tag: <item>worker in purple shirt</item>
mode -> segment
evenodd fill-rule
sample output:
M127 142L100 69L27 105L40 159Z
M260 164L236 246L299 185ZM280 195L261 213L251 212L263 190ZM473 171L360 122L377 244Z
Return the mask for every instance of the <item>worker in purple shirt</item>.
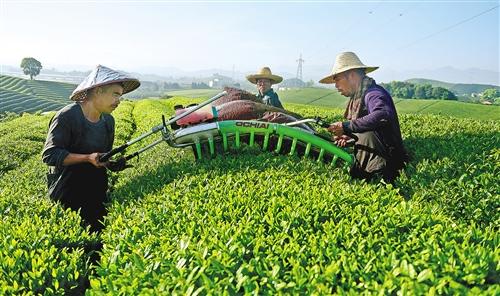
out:
M343 147L352 137L356 140L354 145L355 163L350 172L353 178L365 179L369 180L379 174L386 182L391 183L399 176L399 171L403 168L409 159L403 144L397 113L393 100L389 93L366 74L379 68L377 67L370 67L363 64L354 52L344 52L337 55L331 74L318 81L321 83L330 84L334 83L336 88L342 95L350 98L344 114L345 121L332 123L328 129L334 136L333 138L339 146Z

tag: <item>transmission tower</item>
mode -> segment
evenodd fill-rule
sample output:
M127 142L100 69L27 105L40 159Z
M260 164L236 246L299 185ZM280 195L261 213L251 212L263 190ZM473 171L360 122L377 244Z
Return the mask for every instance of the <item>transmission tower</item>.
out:
M302 54L300 54L300 56L298 60L296 60L298 63L296 78L301 80L303 79L302 72L302 65L304 61L302 58Z

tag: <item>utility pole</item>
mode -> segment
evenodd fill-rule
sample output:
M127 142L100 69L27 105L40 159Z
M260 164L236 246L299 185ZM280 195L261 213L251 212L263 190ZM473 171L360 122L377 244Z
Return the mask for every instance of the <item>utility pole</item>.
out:
M304 61L302 58L302 54L300 54L300 56L298 60L296 60L298 63L296 78L301 80L301 82L303 78L302 73L302 65Z

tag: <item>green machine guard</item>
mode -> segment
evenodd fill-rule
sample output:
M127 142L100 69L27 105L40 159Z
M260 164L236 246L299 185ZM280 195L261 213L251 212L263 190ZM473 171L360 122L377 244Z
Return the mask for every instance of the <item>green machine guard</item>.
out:
M208 129L194 131L190 136L190 141L197 159L202 159L204 154L202 146L207 145L206 153L213 157L217 150L216 146L221 145L224 152L228 151L231 145L238 150L244 142L249 146L259 146L265 151L273 151L277 153L302 156L307 157L313 157L319 162L328 162L335 165L339 159L344 162L344 167L351 167L353 163L353 156L345 150L337 146L331 142L301 128L275 123L245 120L231 120L205 124ZM175 143L175 133L169 142L172 146L181 147ZM189 133L186 127L185 132ZM188 143L184 142L185 147Z

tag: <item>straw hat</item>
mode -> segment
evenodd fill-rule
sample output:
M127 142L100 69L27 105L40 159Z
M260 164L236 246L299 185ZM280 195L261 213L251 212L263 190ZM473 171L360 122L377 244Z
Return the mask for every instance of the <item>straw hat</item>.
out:
M280 83L283 79L282 77L275 75L273 75L269 67L262 67L258 73L246 76L247 80L254 84L256 84L258 79L267 79L271 80L271 84L275 84Z
M334 83L334 79L335 75L339 74L346 71L353 69L364 69L366 74L380 68L378 67L367 66L363 64L355 53L351 52L344 52L337 55L335 63L333 68L330 74L319 81L321 83L326 84L330 84Z
M71 100L76 101L84 101L87 97L87 91L93 88L109 84L118 83L123 83L123 94L129 93L139 87L140 83L138 79L132 77L125 73L111 69L102 65L98 65L77 87L73 92L70 97Z

